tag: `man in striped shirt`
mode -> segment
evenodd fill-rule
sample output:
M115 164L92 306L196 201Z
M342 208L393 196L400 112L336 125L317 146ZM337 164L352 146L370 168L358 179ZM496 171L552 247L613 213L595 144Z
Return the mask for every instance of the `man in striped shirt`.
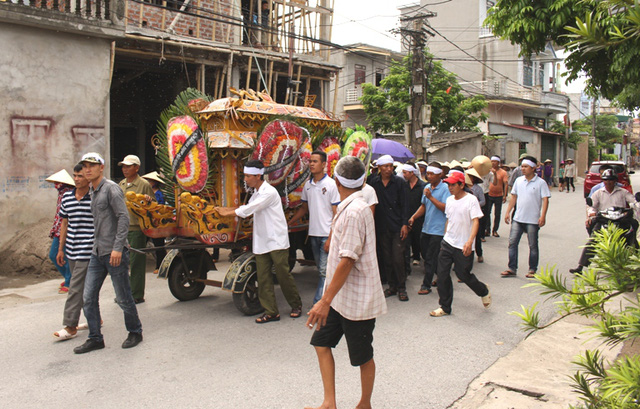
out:
M83 296L85 279L93 245L94 234L93 217L91 211L91 199L89 193L89 181L83 176L82 164L78 164L74 167L73 176L76 188L63 195L59 214L61 218L60 243L56 259L57 263L62 266L65 262L65 250L72 275L63 316L63 329L53 334L58 341L68 340L77 336L77 329L80 315L83 305Z

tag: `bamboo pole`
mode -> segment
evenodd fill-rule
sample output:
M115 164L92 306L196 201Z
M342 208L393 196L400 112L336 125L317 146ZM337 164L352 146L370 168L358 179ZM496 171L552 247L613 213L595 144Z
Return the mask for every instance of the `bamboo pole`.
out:
M272 99L277 102L276 99L277 87L277 83L279 76L279 75L276 71L274 78L274 82L272 88Z
M163 0L162 4L163 8L162 12L161 29L164 31L166 27L166 15L167 9L166 11L167 4L166 0Z
M217 21L214 20L212 23L212 33L211 40L215 42L216 41L216 37ZM214 13L219 13L219 8L218 4L219 2L218 0L214 0L213 3L213 7ZM217 88L217 84L216 82L216 86Z
M249 58L247 71L246 84L246 85L245 89L248 90L250 86L251 73L252 67L252 62L253 60L250 56Z
M139 8L139 19L138 24L140 28L142 27L143 17L144 8L144 4L141 1Z
M294 103L295 104L292 104L297 106L298 102L299 90L301 74L302 64L301 64L299 65L298 66L297 76L296 81L297 81L295 90L294 99Z
M219 88L221 87L220 81L221 73L222 69L218 68L216 71L215 81L214 88L214 92L213 94L215 99L218 99Z
M235 52L231 51L228 62L227 75L226 81L227 85L226 96L229 97L230 95L231 82L234 53Z
M268 83L269 89L266 90L269 94L270 96L273 89L273 83L272 85L273 77L273 68L274 62L272 59L269 64L269 70Z
M198 17L196 17L196 38L200 38L200 28L201 24L199 15L200 15L201 4L201 0L198 0L197 5L198 9L197 7L196 15L197 13Z
M336 111L338 100L339 78L339 71L337 71L335 77L335 82L334 97L333 102L332 113L335 117Z

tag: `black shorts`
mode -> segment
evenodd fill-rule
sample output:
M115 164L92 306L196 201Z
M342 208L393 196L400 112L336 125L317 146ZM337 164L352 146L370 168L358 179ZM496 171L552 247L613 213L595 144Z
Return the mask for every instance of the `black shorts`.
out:
M330 308L326 324L319 331L315 331L311 339L311 345L318 347L326 347L335 348L344 334L347 343L350 360L352 366L360 366L366 363L373 358L373 331L375 327L375 318L363 321L353 321L345 318L332 308Z

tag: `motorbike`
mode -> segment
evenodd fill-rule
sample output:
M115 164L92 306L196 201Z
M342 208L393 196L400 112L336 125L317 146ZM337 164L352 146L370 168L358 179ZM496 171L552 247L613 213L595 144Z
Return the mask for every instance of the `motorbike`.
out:
M594 231L606 226L610 223L612 223L619 228L625 230L623 236L627 244L637 249L640 248L637 238L639 224L634 215L635 213L634 208L612 207L599 211L598 211L590 227L589 231L590 235ZM592 207L592 201L590 197L586 199L588 205ZM635 195L636 201L640 201L640 192Z

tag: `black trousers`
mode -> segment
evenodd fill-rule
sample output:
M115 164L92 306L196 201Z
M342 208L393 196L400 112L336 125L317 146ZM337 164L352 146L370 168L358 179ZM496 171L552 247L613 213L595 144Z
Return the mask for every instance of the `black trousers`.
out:
M404 262L404 252L405 240L400 240L400 232L378 232L377 237L377 242L379 246L380 254L380 265L381 277L386 277L390 289L406 291L406 274Z
M492 232L497 232L500 224L501 212L503 201L503 197L494 197L487 195L488 201L487 218L487 230L491 225L491 211L493 206L495 206L495 211Z
M566 189L567 187L567 192L569 192L569 186L573 187L573 191L575 191L574 180L574 178L572 177L566 177L564 178Z
M452 265L457 277L479 296L484 298L489 292L488 287L483 283L479 281L475 275L471 273L474 259L474 251L466 258L461 250L453 247L443 240L438 258L437 281L437 286L440 306L446 313L451 314L453 295L453 285L450 274Z
M421 248L424 265L424 277L421 289L430 289L434 276L437 272L438 260L438 256L440 249L443 236L433 235L422 233L421 242Z

